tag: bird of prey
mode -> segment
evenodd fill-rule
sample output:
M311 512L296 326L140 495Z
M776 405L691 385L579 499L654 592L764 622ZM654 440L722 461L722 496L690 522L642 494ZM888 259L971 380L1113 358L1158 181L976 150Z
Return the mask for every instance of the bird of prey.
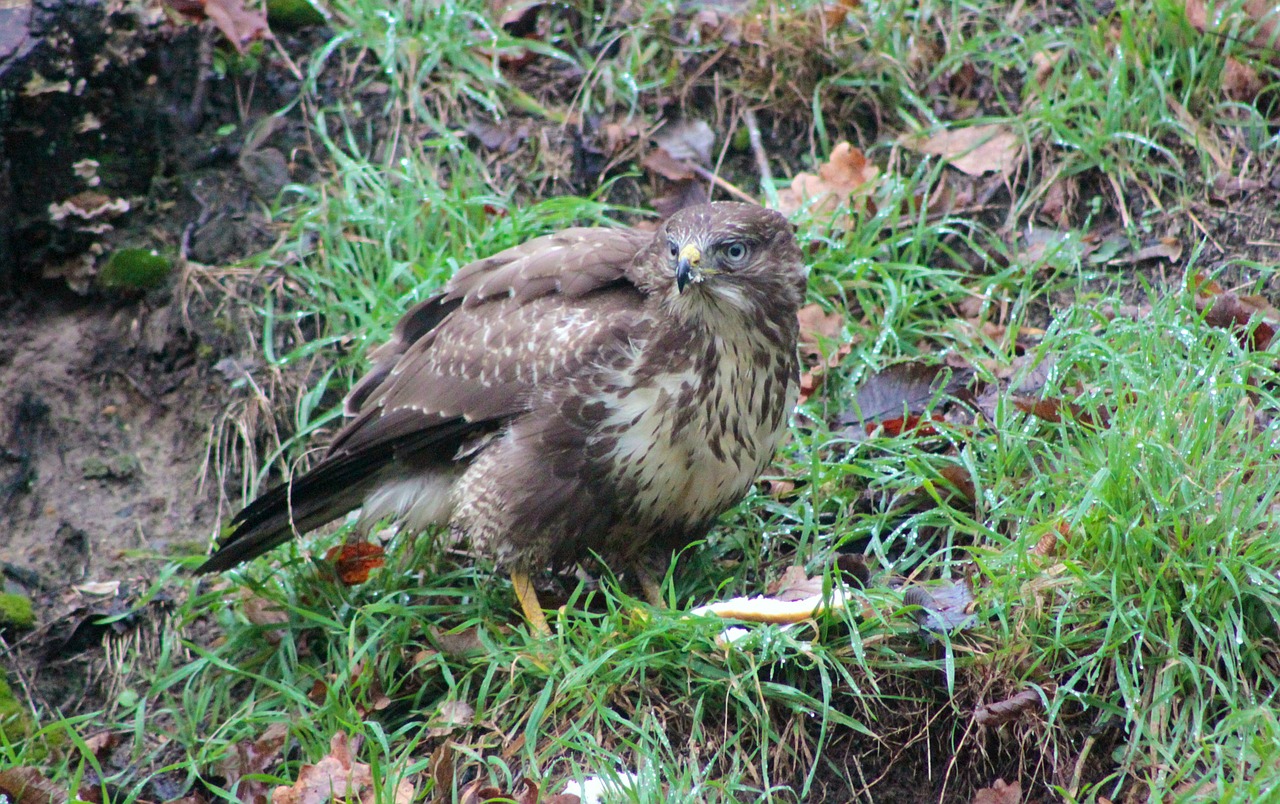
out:
M738 502L771 459L783 435L798 393L797 312L805 292L806 270L789 222L777 212L744 203L713 203L683 209L653 232L622 228L575 228L532 240L461 268L439 293L406 312L390 341L373 352L373 367L344 400L349 422L337 433L324 459L303 475L262 495L233 518L234 529L197 572L222 571L361 507L358 531L392 519L410 532L444 524L507 571L529 623L544 634L549 631L529 578L547 568L570 564L595 552L611 564L636 567L648 549L677 549L703 536L719 515Z

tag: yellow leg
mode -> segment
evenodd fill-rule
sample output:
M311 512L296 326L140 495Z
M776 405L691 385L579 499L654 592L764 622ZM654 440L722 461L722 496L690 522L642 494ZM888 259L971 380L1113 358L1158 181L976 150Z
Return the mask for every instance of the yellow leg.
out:
M666 603L662 596L660 587L641 562L637 561L633 565L633 570L648 603L655 608L666 609Z
M532 581L528 573L521 571L512 571L510 575L516 595L526 618L533 630L544 636L550 636L551 632L533 586Z

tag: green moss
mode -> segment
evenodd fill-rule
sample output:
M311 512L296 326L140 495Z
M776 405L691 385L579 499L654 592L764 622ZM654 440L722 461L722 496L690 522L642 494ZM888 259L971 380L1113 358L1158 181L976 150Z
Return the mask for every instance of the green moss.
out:
M275 30L288 30L317 25L325 24L325 17L307 0L266 0L267 12L269 25Z
M0 594L0 629L9 627L26 630L34 627L35 621L33 607L29 598L15 594Z
M159 287L168 277L172 268L172 262L167 258L159 255L153 250L141 248L126 248L118 250L112 254L98 276L98 282L103 288L129 290L143 290Z
M15 739L27 737L33 730L33 725L29 714L23 703L16 698L2 673L0 676L0 734L7 739Z

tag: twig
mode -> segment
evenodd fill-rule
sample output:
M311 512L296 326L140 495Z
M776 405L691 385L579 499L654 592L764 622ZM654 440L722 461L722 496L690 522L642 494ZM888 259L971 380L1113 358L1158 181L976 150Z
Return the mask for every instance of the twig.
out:
M750 145L755 158L760 177L761 188L769 205L776 207L777 193L769 165L767 154L764 149L756 115L754 109L746 108L743 115L744 123L748 132Z
M749 194L722 178L716 175L711 171L699 165L691 163L684 163L700 177L713 183L730 194L742 201L758 205L760 202Z
M212 75L214 48L212 25L201 25L198 29L197 64L197 75L185 123L190 131L194 132L199 129L204 118Z

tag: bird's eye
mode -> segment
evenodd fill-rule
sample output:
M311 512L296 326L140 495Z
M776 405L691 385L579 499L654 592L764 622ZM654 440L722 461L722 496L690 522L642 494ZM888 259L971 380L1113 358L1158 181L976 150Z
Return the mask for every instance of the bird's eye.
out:
M675 241L669 241L669 250L670 254L673 258L678 256L679 249Z
M747 248L745 244L741 242L736 241L726 244L723 248L723 254L730 262L739 262L746 258L747 254Z

